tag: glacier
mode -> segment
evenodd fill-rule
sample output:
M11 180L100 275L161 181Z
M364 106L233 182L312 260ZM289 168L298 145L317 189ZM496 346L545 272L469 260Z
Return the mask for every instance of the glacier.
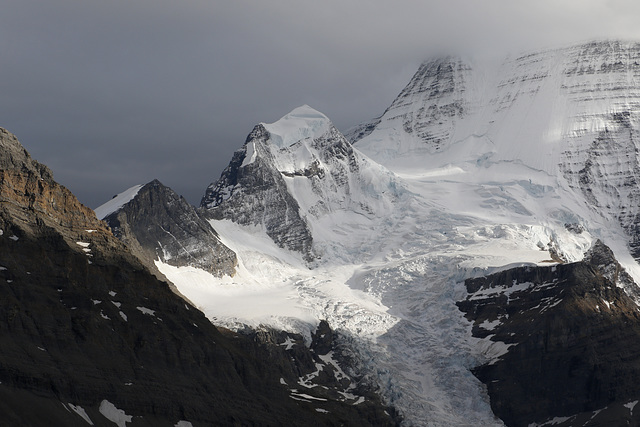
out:
M532 53L493 62L447 57L425 62L401 94L380 117L348 134L350 144L323 113L302 105L273 124L258 124L219 181L208 187L201 208L223 243L238 255L237 274L219 278L193 267L175 267L156 261L157 268L215 323L233 327L267 325L309 336L322 318L351 341L386 401L398 408L408 426L503 425L492 413L484 386L469 372L472 367L488 363L509 351L508 344L472 337L470 324L455 304L467 296L463 281L518 266L580 261L596 239L604 241L635 280L640 279L636 234L640 217L640 196L636 179L638 175L640 100L640 44L621 42L598 42ZM304 246L290 243L304 235Z

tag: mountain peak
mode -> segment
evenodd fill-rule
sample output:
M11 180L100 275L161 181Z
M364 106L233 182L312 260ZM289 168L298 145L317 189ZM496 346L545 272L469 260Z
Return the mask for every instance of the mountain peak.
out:
M135 197L143 186L143 185L138 184L116 195L110 200L95 209L96 216L100 219L104 219L111 214L121 209L121 208Z
M331 128L331 121L323 114L312 108L307 105L303 105L293 110L274 123L263 125L269 133L271 137L271 142L280 148L284 148L289 147L302 140L310 138L314 139L326 133Z
M22 172L29 172L34 173L39 177L48 181L53 181L53 177L49 168L32 159L27 151L13 134L5 129L0 127L0 169L5 170L12 170Z
M206 222L186 200L156 179L144 185L132 187L114 198L96 210L109 225L117 237L127 244L134 254L146 264L152 272L156 273L155 260L174 266L194 266L217 276L227 275L234 276L237 263L236 255L221 243L216 231Z

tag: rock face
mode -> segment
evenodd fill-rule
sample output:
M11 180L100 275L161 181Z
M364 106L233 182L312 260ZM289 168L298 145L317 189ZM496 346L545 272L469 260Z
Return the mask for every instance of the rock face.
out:
M303 253L307 259L312 259L312 238L309 228L300 215L300 206L287 190L285 179L275 165L275 160L267 146L270 135L263 125L257 125L249 135L243 147L235 152L229 166L223 171L219 180L208 187L200 205L210 218L219 219L226 218L243 225L262 225L269 236L281 247Z
M612 257L609 249L598 242L582 262L544 267L520 267L485 277L465 281L469 296L457 305L473 323L473 335L481 340L490 362L474 369L474 374L487 386L493 411L509 426L542 425L608 425L637 424L640 420L640 412L633 412L633 402L640 399L640 312L633 300L613 282L626 274Z
M301 359L314 357L306 347L298 346L299 357L292 359L282 342L258 342L245 335L219 330L208 321L202 313L172 293L167 284L156 279L87 207L82 206L68 190L54 182L47 169L32 160L11 134L3 130L0 134L0 198L0 266L0 412L6 425L113 425L114 420L134 426L173 426L184 420L197 425L341 425L349 424L392 425L394 421L374 397L359 405L310 390L297 400L281 378L296 379L308 368L299 364Z
M227 275L234 276L237 263L236 254L221 243L215 231L196 211L186 200L155 179L141 188L133 198L116 211L103 218L110 226L115 236L121 240L152 269L155 269L154 261L159 260L164 263L176 266L194 266L218 276Z

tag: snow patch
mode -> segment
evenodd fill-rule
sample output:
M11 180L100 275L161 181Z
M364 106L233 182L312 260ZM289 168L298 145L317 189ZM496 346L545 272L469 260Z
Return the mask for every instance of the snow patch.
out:
M294 392L292 390L291 394L291 398L295 397L303 399L321 401L328 401L326 400L328 399L311 396L307 394Z
M100 405L99 412L106 418L114 423L119 427L126 427L126 423L132 422L132 416L126 415L125 411L119 409L113 404L107 400L103 400Z
M515 344L507 344L503 342L499 341L492 341L491 339L494 335L490 335L483 339L479 340L479 348L481 352L486 358L490 360L489 364L493 364L497 362L500 358L502 356L508 353L510 347L517 345Z
M102 205L94 209L96 215L99 219L103 219L107 216L119 210L136 196L143 185L136 185L115 196L115 197L110 200Z
M82 418L90 425L94 425L94 424L86 412L82 407L78 405L74 405L70 403L64 406L67 407L67 406L76 413Z
M152 310L145 307L135 307L144 314L154 316L155 318L155 310Z
M493 320L495 321L490 321L487 319L478 326L486 330L492 330L496 328L501 322L499 319Z
M289 337L288 336L284 343L281 343L280 346L285 346L285 350L290 350L294 347L295 343L296 342Z
M255 149L255 144L252 140L252 142L246 144L246 152L245 157L241 166L242 167L244 167L254 162L257 156L257 153ZM228 197L223 198L226 200L227 198Z
M634 409L638 402L638 400L635 400L637 401L629 402L623 406L629 409L631 414L632 414Z

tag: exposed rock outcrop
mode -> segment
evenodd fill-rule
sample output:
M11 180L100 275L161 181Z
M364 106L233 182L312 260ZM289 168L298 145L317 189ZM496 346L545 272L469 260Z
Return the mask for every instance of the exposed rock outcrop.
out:
M273 156L267 146L270 135L263 125L257 125L249 135L243 147L235 152L229 165L224 170L219 180L208 187L200 205L204 214L214 219L230 219L241 225L262 225L269 236L281 247L300 252L310 260L314 257L311 251L313 239L308 226L300 215L300 206L288 191L285 179L276 166ZM247 158L247 150L250 146L256 155L251 163Z
M156 273L155 260L175 266L193 266L218 276L227 275L234 276L237 263L236 254L221 243L216 232L196 211L186 200L158 181L154 180L142 187L130 201L114 212L104 218L116 236L121 240Z
M524 426L534 423L542 424L555 419L555 425L618 425L622 422L639 423L640 412L620 411L627 403L640 399L640 311L632 299L613 282L626 274L612 257L609 249L598 242L582 262L544 267L520 267L485 277L466 280L469 296L457 304L473 324L473 336L483 339L481 343L490 361L474 369L474 374L487 386L493 411L509 426Z

